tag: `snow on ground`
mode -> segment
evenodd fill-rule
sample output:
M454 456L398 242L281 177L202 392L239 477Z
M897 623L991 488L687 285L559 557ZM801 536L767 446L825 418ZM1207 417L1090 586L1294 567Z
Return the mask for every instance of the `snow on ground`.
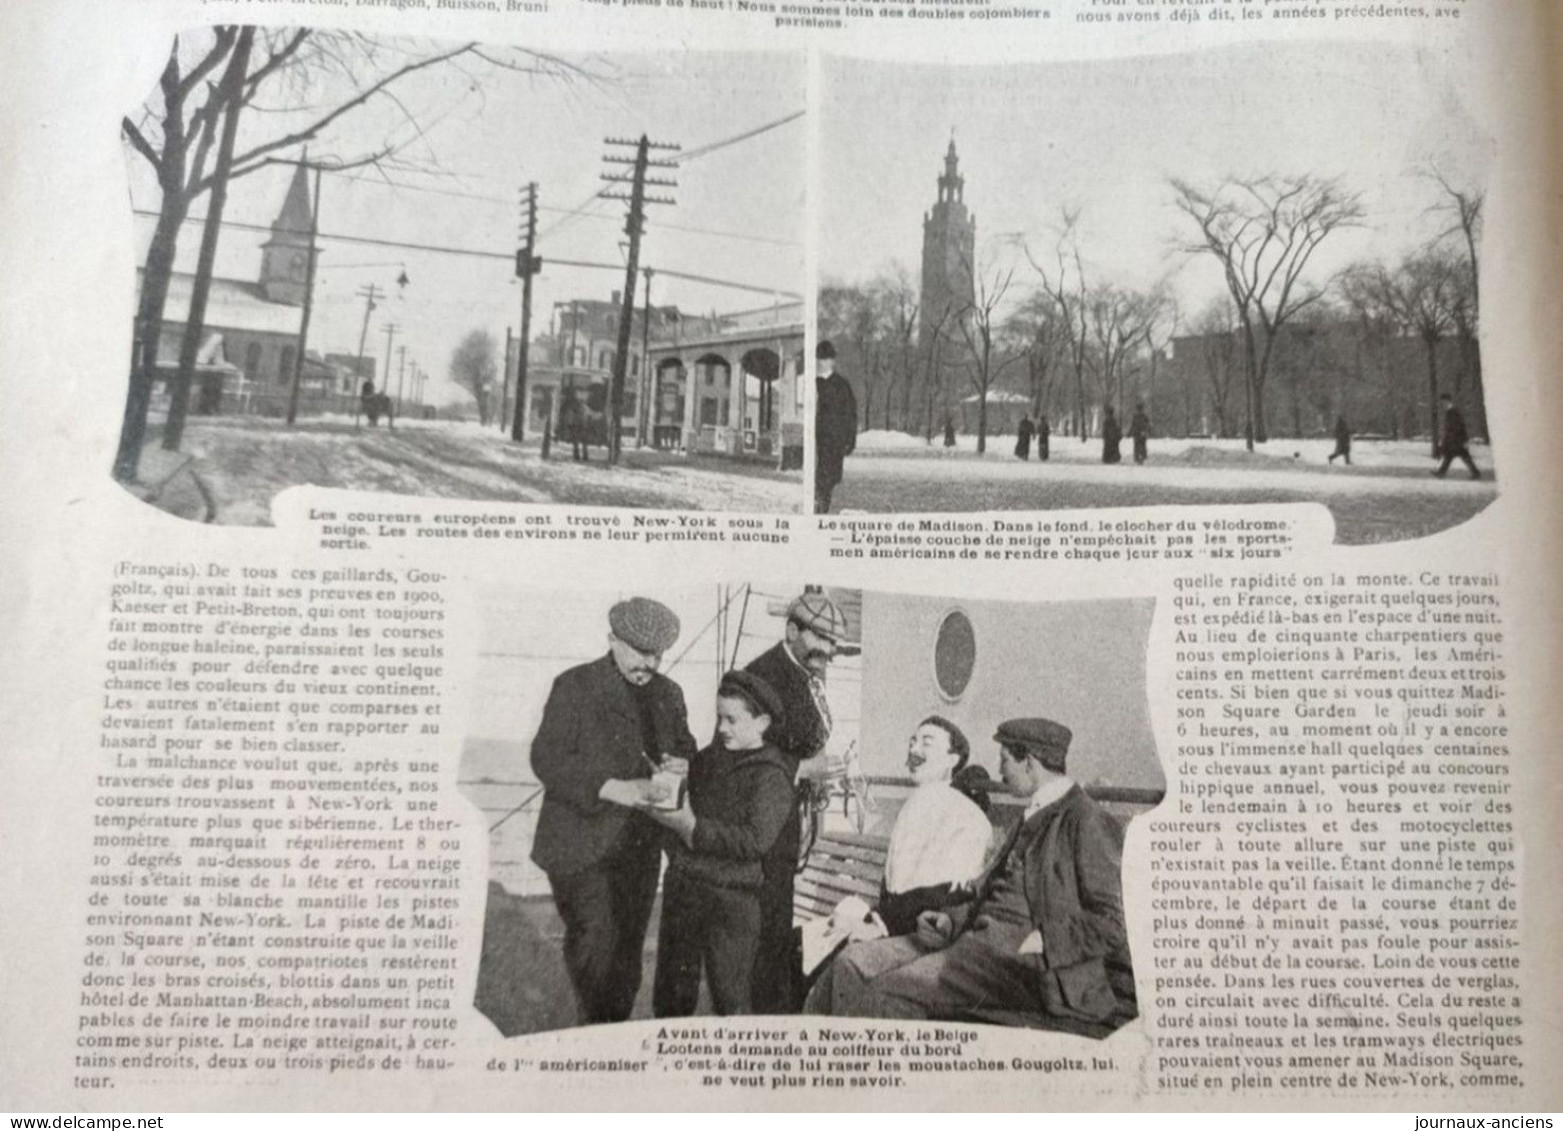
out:
M394 429L353 427L351 418L313 418L292 429L273 419L225 417L192 419L187 427L184 446L196 457L192 466L216 507L216 523L262 525L270 523L271 500L280 490L300 484L446 498L771 513L797 513L803 496L801 475L736 461L625 449L620 467L608 468L602 448L594 449L591 463L573 462L568 448L554 447L551 459L543 462L535 443L518 446L497 430L462 421L400 420Z
M1433 467L1427 440L1363 440L1353 443L1351 466L1327 461L1335 445L1329 438L1274 439L1248 452L1242 439L1151 439L1148 460L1135 474L1171 467L1259 472L1297 471L1313 474L1328 472L1336 484L1356 472L1393 471L1426 475ZM941 436L930 444L920 437L893 431L874 430L860 434L854 459L929 459L963 466L952 474L980 476L1022 474L1029 463L1014 456L1014 436L989 436L985 454L976 453L976 436L960 435L954 448L944 448ZM1120 472L1122 466L1132 467L1132 443L1126 438L1122 445L1123 466L1101 465L1101 438L1086 441L1054 435L1047 464L1092 465L1110 475ZM1491 471L1490 453L1485 446L1473 446L1473 455L1485 475ZM1462 464L1455 463L1449 477L1465 480L1467 473ZM1034 447L1030 464L1041 468Z

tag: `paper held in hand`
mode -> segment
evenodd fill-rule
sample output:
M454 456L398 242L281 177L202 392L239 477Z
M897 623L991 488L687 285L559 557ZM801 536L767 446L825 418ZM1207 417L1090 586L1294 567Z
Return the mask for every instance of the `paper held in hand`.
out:
M658 769L651 777L644 795L646 804L652 808L661 810L674 811L682 807L687 789L687 777L683 774L668 770Z

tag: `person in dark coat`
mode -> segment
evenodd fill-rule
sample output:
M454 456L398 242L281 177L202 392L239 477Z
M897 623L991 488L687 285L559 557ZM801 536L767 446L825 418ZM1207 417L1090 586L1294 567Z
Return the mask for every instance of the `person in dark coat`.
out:
M858 403L847 379L835 371L836 350L830 341L824 339L816 347L816 405L814 438L815 450L815 513L829 513L833 491L842 480L844 459L856 449Z
M846 619L836 605L820 593L799 596L788 608L784 639L751 662L744 670L759 677L778 693L783 709L782 722L772 728L771 741L789 760L799 783L790 816L762 863L761 932L755 967L754 1010L761 1014L783 1014L797 1012L801 966L793 925L793 886L801 848L802 806L811 805L813 782L829 777L834 769L824 751L833 726L825 693L825 676L847 630Z
M562 441L569 441L572 447L572 459L577 460L590 460L585 410L575 389L567 388L563 394L558 415L558 438Z
M762 862L794 809L793 763L767 740L768 733L784 716L780 697L761 677L737 670L724 676L717 691L717 739L691 761L685 805L674 811L647 810L649 817L677 834L664 884L653 1000L655 1017L690 1017L698 1005L702 969L718 1016L752 1012L752 979L761 921Z
M675 642L680 631L676 614L658 602L638 597L615 604L609 614L608 655L568 670L554 680L531 751L531 766L544 792L531 858L546 873L565 932L563 950L583 1024L619 1021L629 1018L640 983L643 943L655 895L661 859L661 833L655 824L633 808L652 799L651 776L655 768L683 769L696 748L680 686L657 672L663 652Z
M1122 899L1120 827L1065 775L1070 730L1048 719L1006 720L994 735L1001 748L1000 771L1010 793L1027 800L1025 812L978 886L975 898L958 909L924 912L915 935L850 944L825 971L808 998L807 1012L837 1015L1038 1025L1101 1036L1134 1016L1136 1010Z
M952 418L946 417L943 432L943 444L945 448L952 448L956 446L957 440L956 430Z
M1346 465L1351 465L1351 446L1352 436L1350 428L1343 414L1338 414L1333 430L1335 446L1327 461L1331 465L1337 457L1343 457Z
M1037 450L1038 461L1048 461L1050 453L1050 438L1051 432L1049 419L1046 413L1041 413L1036 424L1036 433L1035 438Z
M1130 427L1130 435L1133 442L1133 457L1136 464L1143 464L1148 456L1148 441L1151 431L1151 425L1143 401L1137 401Z
M1106 406L1101 428L1103 446L1102 463L1115 464L1121 461L1120 445L1122 436L1121 427L1112 406Z
M1015 455L1022 460L1028 460L1035 427L1029 416L1023 416L1017 427L1017 438L1015 448Z
M1451 396L1446 393L1439 397L1443 413L1443 423L1440 444L1441 464L1432 474L1440 478L1445 475L1454 459L1458 458L1468 467L1471 479L1480 479L1480 472L1469 451L1469 433L1461 411L1454 403Z

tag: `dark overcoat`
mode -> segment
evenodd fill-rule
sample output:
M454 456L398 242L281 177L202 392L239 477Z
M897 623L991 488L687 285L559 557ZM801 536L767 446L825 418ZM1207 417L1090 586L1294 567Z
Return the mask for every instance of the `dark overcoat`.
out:
M656 748L645 752L636 698L637 692L620 673L610 655L565 671L553 683L531 751L531 767L545 790L531 857L546 873L571 874L592 866L633 843L657 844L658 828L640 813L597 797L607 780L650 777L652 769L642 752L659 761L664 756L691 758L698 747L690 731L682 689L666 676L656 673L643 693L648 696Z

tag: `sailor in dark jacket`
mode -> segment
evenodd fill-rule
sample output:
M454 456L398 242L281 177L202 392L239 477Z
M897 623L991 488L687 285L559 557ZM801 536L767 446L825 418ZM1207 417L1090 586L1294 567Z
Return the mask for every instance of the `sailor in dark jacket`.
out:
M717 693L717 741L696 755L691 765L685 804L675 811L648 810L648 815L679 835L665 879L653 1002L656 1017L679 1017L695 1013L703 967L715 1012L721 1016L752 1012L751 979L760 931L762 862L794 808L792 762L767 741L767 734L784 715L780 699L765 681L748 672L734 671L724 676Z
M779 696L785 716L781 724L772 728L772 742L787 757L801 783L799 804L809 804L810 782L829 776L831 768L824 752L833 725L825 693L825 677L847 628L845 616L824 594L807 593L793 601L788 610L784 639L748 664L745 670L763 679ZM796 804L763 864L762 917L760 942L755 971L755 1012L763 1014L795 1013L799 1003L799 967L793 928L793 885L800 852L801 816Z
M643 943L659 878L661 834L655 825L633 807L648 799L651 773L658 765L680 770L695 751L681 688L656 670L663 652L676 641L680 628L676 615L660 603L639 597L618 603L610 612L609 655L562 673L553 683L531 751L531 766L545 790L531 857L546 874L565 930L564 955L584 1024L628 1019L640 984Z

